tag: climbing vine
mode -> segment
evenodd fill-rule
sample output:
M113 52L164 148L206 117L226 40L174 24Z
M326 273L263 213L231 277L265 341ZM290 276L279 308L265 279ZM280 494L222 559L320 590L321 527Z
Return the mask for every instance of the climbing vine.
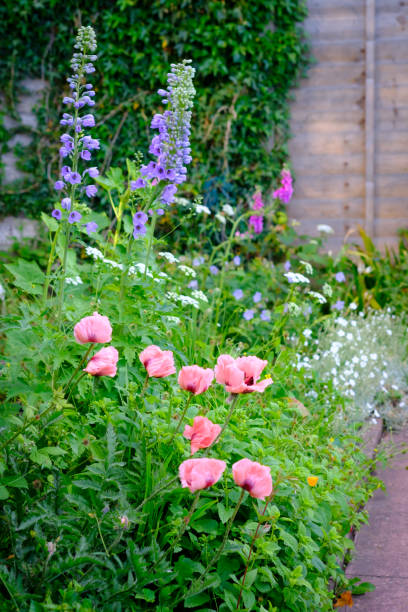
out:
M98 92L96 110L98 135L102 144L99 162L107 170L113 153L121 161L138 150L146 152L150 140L147 127L154 111L160 109L160 97L153 94L157 82L164 81L168 63L190 57L197 70L196 84L197 94L194 116L193 169L186 191L192 195L203 194L206 205L212 208L229 201L240 202L258 185L267 190L288 157L287 148L290 92L307 65L307 48L301 24L307 13L304 0L90 0L85 4L76 0L7 0L0 7L0 58L0 83L5 95L4 115L13 116L21 79L26 76L42 77L49 83L42 103L37 109L38 129L32 131L32 144L18 151L20 168L27 172L27 179L21 184L0 186L0 209L2 213L19 212L36 216L53 197L51 188L59 164L57 139L62 75L67 74L71 41L78 24L92 24L98 33L99 72L95 74L94 84ZM0 129L3 153L14 130ZM14 132L28 128L16 127Z

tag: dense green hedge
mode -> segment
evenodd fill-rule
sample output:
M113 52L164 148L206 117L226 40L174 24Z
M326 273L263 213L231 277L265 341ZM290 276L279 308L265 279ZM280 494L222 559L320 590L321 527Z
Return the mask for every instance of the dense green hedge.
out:
M21 211L35 215L51 201L50 187L57 174L59 119L63 86L68 72L74 34L79 23L94 25L97 32L99 57L96 74L98 135L104 143L99 162L109 166L114 142L115 163L138 150L146 152L150 137L148 126L153 112L159 108L160 98L154 94L159 82L164 84L168 64L183 57L191 58L197 70L196 82L197 96L193 126L193 170L189 190L204 191L206 204L212 206L230 199L236 202L253 190L256 184L267 188L287 158L288 120L288 100L291 89L307 64L307 48L300 25L306 14L305 0L90 0L86 3L75 0L8 0L0 6L0 86L6 94L9 115L18 94L18 84L23 76L44 76L51 85L50 94L39 111L40 129L27 151L22 151L21 163L30 176L22 194L20 186L3 188L0 194L0 209L2 213ZM10 134L0 127L4 152Z

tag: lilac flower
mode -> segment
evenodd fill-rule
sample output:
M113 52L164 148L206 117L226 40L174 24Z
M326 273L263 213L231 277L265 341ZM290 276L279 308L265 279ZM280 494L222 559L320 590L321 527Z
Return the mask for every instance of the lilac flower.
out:
M159 134L153 137L149 151L158 157L158 163L154 168L150 163L141 169L142 174L150 178L165 179L178 184L186 180L186 166L192 161L190 144L189 140L190 132L191 111L195 90L193 84L193 79L195 71L190 65L190 60L185 60L180 64L171 64L171 70L168 76L167 90L161 89L159 91L163 98L162 103L167 105L165 112L154 116L151 123L151 129L159 129Z
M233 297L237 300L238 300L242 299L243 295L243 290L239 288L233 291Z
M243 318L248 321L250 320L254 317L255 311L251 309L247 309L243 314Z
M53 217L58 220L61 220L62 216L62 214L61 210L57 209L54 209L51 214L52 216Z
M145 235L147 230L145 225L142 223L135 223L134 226L133 236L135 239L139 237L139 236L143 236Z
M72 172L67 175L67 180L71 185L75 185L81 183L81 175L77 172Z
M198 282L197 280L193 280L189 282L188 287L188 288L196 290L197 288L198 290Z
M91 233L96 232L98 228L98 224L94 222L89 222L85 225L88 235Z
M174 200L175 195L177 191L177 186L173 184L168 184L164 189L161 195L160 199L163 204L169 204L173 202Z
M341 300L337 300L337 301L334 305L333 303L332 309L334 309L340 311L344 308L345 302Z
M64 189L65 185L63 181L59 180L57 180L54 185L54 189L58 191Z
M69 214L68 218L68 222L71 224L76 223L74 222L79 222L82 216L78 211L73 211Z
M148 218L148 216L143 211L139 211L135 213L133 217L133 223L134 225L139 224L144 224L147 222Z
M291 268L291 264L289 260L286 260L284 264L284 268L286 272L289 272Z
M137 189L146 187L147 183L146 180L145 180L141 178L136 179L138 180L132 181L130 183L130 189L133 191Z
M158 216L160 216L164 215L164 210L162 208L158 208L156 212Z
M75 100L73 98L65 96L62 101L64 105L65 104L70 104L75 102Z
M66 210L70 210L71 206L71 199L67 197L61 200L61 207Z
M262 299L262 295L258 290L253 296L253 301L255 304L260 302Z
M237 266L239 266L241 262L241 259L239 255L235 255L233 259L233 263Z
M86 171L91 178L96 178L98 175L99 177L99 170L95 167L91 167Z
M64 180L67 180L69 177L71 173L71 167L69 166L63 166L61 169L61 175Z
M91 159L91 154L89 150L85 149L83 149L80 154L81 158L86 161L90 161Z
M70 155L70 150L66 147L64 146L59 149L60 157L63 158L68 157L66 156Z
M271 320L271 315L269 311L267 310L262 310L260 314L261 321L262 320L267 322Z
M91 184L91 185L86 186L85 190L87 197L93 197L95 196L97 192L97 188L95 185Z
M60 120L60 125L63 125L72 126L74 121L73 116L67 113L63 113L63 118L64 119Z
M218 275L219 271L218 267L214 265L211 265L209 269L212 275Z
M205 260L203 256L200 256L193 259L192 264L195 267L197 267L203 264Z
M341 271L340 271L336 273L335 278L337 282L345 282L346 280L346 278L343 272Z
M82 117L82 126L85 127L94 127L95 125L95 120L93 115L91 114L87 114Z

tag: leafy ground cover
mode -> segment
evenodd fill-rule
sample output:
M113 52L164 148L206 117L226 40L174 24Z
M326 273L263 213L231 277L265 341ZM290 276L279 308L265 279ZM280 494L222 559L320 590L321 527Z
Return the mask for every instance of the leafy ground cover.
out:
M344 256L335 259L321 255L320 247L328 228L321 227L322 239L300 241L278 207L293 193L289 170L283 167L270 204L263 202L259 191L241 214L228 206L215 216L199 201L176 199L192 158L189 143L194 71L189 62L172 65L166 89L159 91L165 111L154 115L150 159L137 156L102 176L92 161L100 142L93 137L92 90L86 82L96 60L93 29L79 30L66 112L62 120L60 175L55 184L57 195L51 216L43 212L49 243L35 251L20 251L24 258L5 256L2 266L0 489L2 512L0 590L7 607L33 612L49 610L259 610L331 610L335 595L348 588L341 560L354 546L348 535L367 519L361 508L379 483L371 474L371 462L360 449L359 426L371 411L359 409L349 385L336 384L346 373L348 357L339 359L333 378L316 364L324 361L333 330L365 318L365 306L379 306L374 289L361 284L372 273ZM111 217L87 205L97 189L104 189L112 208ZM270 234L280 244L281 259L269 260L267 245ZM390 394L393 382L382 379L378 394ZM177 216L191 230L178 236L175 225ZM400 339L398 319L386 325ZM381 398L369 398L374 410L381 410ZM401 340L401 361L406 354Z

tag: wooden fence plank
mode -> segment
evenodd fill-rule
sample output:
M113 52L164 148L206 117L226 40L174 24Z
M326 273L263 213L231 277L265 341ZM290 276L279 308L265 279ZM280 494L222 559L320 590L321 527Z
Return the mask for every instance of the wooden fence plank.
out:
M317 65L310 69L308 73L308 86L322 86L326 87L330 86L351 85L358 84L362 85L365 77L365 62L356 62L351 65L344 63L340 64L327 62L327 63Z
M402 44L401 45L401 41L392 39L390 40L376 40L376 58L377 62L389 61L394 62L406 63L407 57L406 45Z
M312 176L299 176L296 182L296 198L310 198L325 199L332 202L339 200L343 200L346 198L356 198L363 197L365 192L364 187L364 177L356 175L346 176L331 175L333 176L321 175L320 177Z
M363 197L359 198L351 198L337 201L336 203L331 202L329 207L327 198L318 199L316 198L303 198L297 197L296 200L288 204L288 214L294 218L305 218L314 219L317 224L321 218L339 219L343 221L348 218L362 218L364 214L364 201Z
M398 231L401 229L408 229L408 215L407 217L387 219L386 218L376 219L375 222L375 237L383 237L394 236L398 235Z
M408 130L394 131L391 134L389 130L382 130L378 129L375 134L376 142L376 147L380 153L403 153L408 154ZM408 128L408 124L404 127Z
M378 175L376 183L376 196L383 197L407 198L408 192L408 176L396 174L398 175ZM407 208L407 217L408 215L408 206Z
M351 112L361 110L364 105L364 99L363 88L358 86L331 88L327 90L321 88L308 88L304 87L295 91L295 102L292 108L293 117L297 118L300 114L305 112L305 108L313 109L314 112L321 112L330 111L347 108Z
M375 169L377 174L408 174L408 156L406 152L402 153L386 153L378 151L378 146L377 148L375 164ZM408 208L407 200L405 206Z
M312 134L306 133L296 133L289 143L289 149L293 154L301 153L334 154L359 153L364 150L364 134L361 132L341 133L331 133L333 134L319 133Z
M390 86L386 87L380 86L378 87L376 92L377 96L377 103L379 108L396 107L408 107L408 85L398 85L396 86Z
M313 37L317 37L322 41L327 40L329 41L333 39L346 41L347 40L361 40L364 35L364 17L362 13L361 15L345 17L311 16L304 21L304 26L309 35Z
M383 38L389 38L394 39L406 35L408 31L408 7L404 7L404 10L395 15L384 13L386 14L379 15L377 22L377 30L376 34L377 40L381 40Z
M331 42L315 40L311 40L312 48L312 54L318 63L329 62L337 62L348 63L359 62L363 60L365 56L365 49L360 40L354 41L340 42L335 39ZM391 49L388 42L384 50L385 58L402 54L401 49L395 50Z
M358 153L338 155L322 153L323 154L311 154L305 151L304 155L297 155L295 160L296 166L296 177L301 176L312 176L325 174L328 175L362 175L364 171L365 157L363 153ZM403 159L408 162L408 156Z
M380 87L389 86L408 85L408 63L378 62L376 64L376 80ZM407 48L408 46L408 37L407 39Z
M407 202L406 198L399 198L385 197L381 198L377 197L375 200L375 210L377 219L391 218L408 218L408 211Z

